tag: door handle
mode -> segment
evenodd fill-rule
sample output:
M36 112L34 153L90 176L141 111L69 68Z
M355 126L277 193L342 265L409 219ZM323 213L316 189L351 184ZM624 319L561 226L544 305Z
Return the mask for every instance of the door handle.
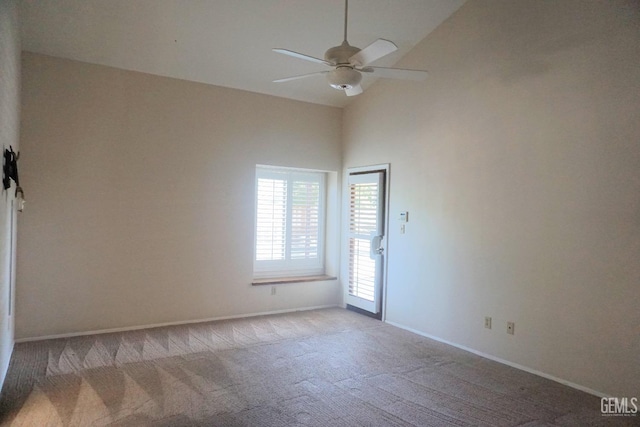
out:
M370 249L370 256L372 259L376 257L374 256L381 255L384 251L384 247L382 246L382 242L383 236L381 235L375 235L371 237Z

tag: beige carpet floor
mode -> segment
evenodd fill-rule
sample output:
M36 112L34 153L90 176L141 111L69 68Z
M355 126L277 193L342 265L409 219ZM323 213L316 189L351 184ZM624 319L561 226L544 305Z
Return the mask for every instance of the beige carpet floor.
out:
M342 309L327 309L243 319L17 344L0 399L0 426L395 426L549 426L632 425L640 419L601 417L599 398Z

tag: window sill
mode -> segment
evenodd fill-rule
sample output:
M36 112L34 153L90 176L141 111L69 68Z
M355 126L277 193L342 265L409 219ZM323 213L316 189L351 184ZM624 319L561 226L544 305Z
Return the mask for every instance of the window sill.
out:
M320 281L337 280L337 277L326 275L318 275L314 276L304 276L292 277L276 278L254 279L251 284L254 286L279 284L296 283L307 282Z

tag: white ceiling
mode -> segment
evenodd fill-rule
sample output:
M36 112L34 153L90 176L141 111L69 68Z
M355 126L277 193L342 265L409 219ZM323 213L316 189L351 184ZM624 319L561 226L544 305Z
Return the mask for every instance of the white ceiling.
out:
M274 53L271 47L285 48L322 58L326 49L341 44L343 33L344 0L26 0L22 0L20 10L23 50L131 70L262 93L320 104L343 107L351 100L341 92L330 88L322 76L284 83L272 83L273 79L324 70L324 66ZM463 4L465 0L350 0L349 5L349 43L362 49L378 38L384 38L397 43L399 50L373 64L380 66L391 66ZM364 90L374 79L365 76ZM429 63L422 67L429 70Z

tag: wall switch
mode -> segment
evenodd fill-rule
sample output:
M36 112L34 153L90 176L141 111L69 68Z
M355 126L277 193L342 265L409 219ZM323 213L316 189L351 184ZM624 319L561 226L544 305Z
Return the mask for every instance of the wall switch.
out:
M487 316L484 321L484 326L485 328L490 329L492 328L492 318Z
M513 335L514 335L514 332L515 326L514 322L507 322L507 333Z
M400 234L405 234L405 224L402 224L400 227Z
M276 289L278 289L274 286L272 286L271 289L271 293L272 297L274 295L276 295Z

